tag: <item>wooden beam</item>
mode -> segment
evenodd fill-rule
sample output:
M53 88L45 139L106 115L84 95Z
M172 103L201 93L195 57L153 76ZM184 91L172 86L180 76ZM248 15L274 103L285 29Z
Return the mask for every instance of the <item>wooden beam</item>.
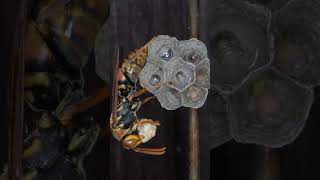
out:
M128 55L129 52L142 46L153 37L162 34L176 37L179 39L186 39L189 37L188 26L188 14L187 1L183 0L127 0L111 0L111 9L112 25L115 31L113 43L121 49L120 57L123 58ZM188 139L185 135L179 135L179 123L186 123L185 119L180 121L174 112L162 109L159 103L155 101L141 108L139 112L139 117L144 118L150 118L161 121L161 125L158 130L155 138L149 143L145 147L155 147L161 145L167 145L167 153L163 156L149 156L125 150L121 147L120 143L111 138L110 151L110 179L115 180L125 180L130 178L130 180L170 179L187 179L185 178L180 178L178 172L181 168L185 175L188 171L183 167L187 161L187 157L181 158L185 161L177 161L177 141L182 141L176 137L181 137ZM113 51L114 58L116 51Z
M199 136L199 123L198 110L196 109L190 109L189 122L189 142L190 146L189 157L190 164L189 165L189 180L200 180L200 159L199 155L200 151ZM189 0L190 30L190 37L193 38L198 38L198 1L196 0Z

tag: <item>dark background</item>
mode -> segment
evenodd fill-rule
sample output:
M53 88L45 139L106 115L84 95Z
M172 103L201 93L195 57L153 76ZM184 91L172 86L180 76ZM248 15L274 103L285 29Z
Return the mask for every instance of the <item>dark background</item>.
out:
M320 104L318 97L315 101L305 128L299 138L292 144L279 149L268 149L252 145L238 144L232 141L211 151L210 164L211 179L220 180L232 180L236 179L251 180L290 180L313 179L320 179L319 167L320 159L319 151L320 143L317 137L320 137L319 123L320 112L318 111ZM0 15L1 21L0 45L1 43L0 52L0 125L1 129L0 134L0 141L1 145L0 152L1 156L0 161L0 165L4 161L7 153L7 146L8 132L7 113L7 101L6 96L7 88L7 75L8 63L10 59L10 55L15 29L15 18L17 14L17 0L1 1ZM259 1L265 3L272 8L276 9L283 4L283 0L266 1ZM143 174L143 167L134 167L135 163L122 172L124 177L129 168L139 169L138 174ZM108 164L92 163L102 169ZM177 173L183 174L184 167L179 170L178 166ZM171 172L159 170L164 174ZM97 147L94 151L103 151ZM108 159L106 157L102 157L100 161ZM173 167L173 164L168 164L168 168ZM132 156L131 152L124 157ZM181 157L174 160L180 162ZM175 136L174 141L180 141ZM318 90L315 95L318 96ZM91 157L93 162L95 158ZM151 160L142 160L145 161L153 161Z
M7 99L6 92L7 94L8 74L8 69L11 51L12 51L13 40L15 28L15 21L17 14L16 9L18 4L16 0L10 1L1 1L0 16L1 21L0 36L0 90L0 128L1 126L0 135L0 155L1 153L0 160L1 168L2 170L2 165L4 161L6 161L7 156L4 156L7 154L8 142L8 128Z
M238 144L232 141L211 151L211 179L220 180L247 179L245 180L290 180L313 179L320 179L319 168L320 157L319 152L320 143L317 139L320 135L319 129L320 125L319 119L320 115L319 109L320 107L320 103L318 99L314 103L308 120L305 127L300 136L291 144L279 149L268 149L252 145L246 145Z
M211 179L220 180L232 180L236 179L255 180L291 180L314 179L320 179L319 167L320 157L319 153L320 143L316 138L319 137L320 133L319 129L320 125L319 119L320 115L319 88L315 88L315 99L308 119L304 129L300 135L292 144L276 149L265 148L260 146L243 144L239 144L233 141L227 143L215 149L211 150L210 157L211 166L210 167ZM289 0L248 0L248 1L262 4L273 11L277 10L284 6Z

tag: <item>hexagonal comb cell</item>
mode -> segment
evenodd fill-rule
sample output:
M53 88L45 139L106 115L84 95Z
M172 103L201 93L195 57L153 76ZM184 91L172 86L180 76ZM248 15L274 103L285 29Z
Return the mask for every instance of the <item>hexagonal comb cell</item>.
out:
M191 84L186 90L182 92L182 102L183 106L188 107L194 108L198 108L202 106L204 104L208 94L208 89L205 89L195 84Z
M313 100L313 91L291 79L274 69L266 68L250 74L248 78L235 93L231 96L230 115L232 133L235 139L240 142L247 143L254 143L271 147L279 147L291 143L299 135L303 128L309 113L310 108Z
M201 63L196 66L196 83L201 86L205 88L210 88L210 63L209 59L206 59L201 62Z
M164 35L158 35L151 43L148 48L148 56L147 60L148 62L152 62L160 66L161 67L168 62L173 59L180 56L180 51L178 47L178 41L176 38Z
M304 84L311 86L315 86L320 84L320 63L319 59L320 55L319 47L320 37L318 27L320 15L319 10L320 6L318 1L310 0L311 1L293 0L274 15L273 20L274 28L273 28L275 39L275 57L274 66L291 77ZM299 14L295 13L299 11Z
M207 50L205 44L198 40L193 38L193 39L188 40L180 41L179 46L182 52L183 56L183 60L190 63L195 64L197 64L207 57Z
M140 74L140 85L145 88L150 92L153 93L158 89L157 87L162 84L164 80L163 71L157 66L152 63L147 62L142 70Z
M162 107L163 107L168 110L174 110L180 107L181 107L182 103L181 96L180 92L176 90L169 87L164 87L160 89L157 91L156 96Z
M239 86L249 73L269 63L270 61L270 47L271 42L269 25L271 18L271 12L267 9L258 5L253 5L244 1L224 0L216 0L208 2L208 6L213 7L210 11L208 21L208 32L209 48L208 46L209 57L212 58L212 76L211 85L217 89L224 93L230 93L239 87Z
M181 91L185 89L189 84L192 84L195 80L195 69L194 65L186 62L179 58L177 58L167 63L164 67L164 77L167 82L171 82L171 85L169 85L179 91Z

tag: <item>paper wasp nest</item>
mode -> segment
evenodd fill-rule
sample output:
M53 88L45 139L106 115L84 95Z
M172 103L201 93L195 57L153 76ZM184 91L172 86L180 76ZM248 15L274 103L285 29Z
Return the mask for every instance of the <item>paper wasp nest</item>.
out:
M182 106L194 108L200 108L204 103L207 97L210 86L210 62L207 56L207 50L205 45L197 39L194 39L179 41L176 38L162 35L158 35L151 43L148 48L148 56L147 61L140 75L140 85L156 96L162 107L168 110L174 110Z

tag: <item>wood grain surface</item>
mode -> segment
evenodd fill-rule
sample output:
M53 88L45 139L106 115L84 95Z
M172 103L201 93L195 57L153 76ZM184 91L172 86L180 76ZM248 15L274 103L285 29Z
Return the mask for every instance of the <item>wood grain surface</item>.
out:
M156 146L167 145L167 153L163 156L151 156L140 154L125 150L121 147L120 143L111 138L110 151L110 179L115 180L162 180L187 179L188 172L187 165L188 161L187 156L188 147L187 143L188 139L188 118L179 118L179 112L167 111L163 109L157 101L154 101L149 104L142 107L138 115L139 117L156 119L161 121L161 126L158 130L156 138L151 142L147 146ZM129 52L141 46L153 37L162 34L176 37L179 39L186 39L189 37L188 14L188 8L187 1L181 0L172 1L170 0L143 0L139 1L131 0L115 0L111 2L111 15L114 31L113 38L114 45L121 49L120 57L124 58ZM116 48L113 54L117 53Z

